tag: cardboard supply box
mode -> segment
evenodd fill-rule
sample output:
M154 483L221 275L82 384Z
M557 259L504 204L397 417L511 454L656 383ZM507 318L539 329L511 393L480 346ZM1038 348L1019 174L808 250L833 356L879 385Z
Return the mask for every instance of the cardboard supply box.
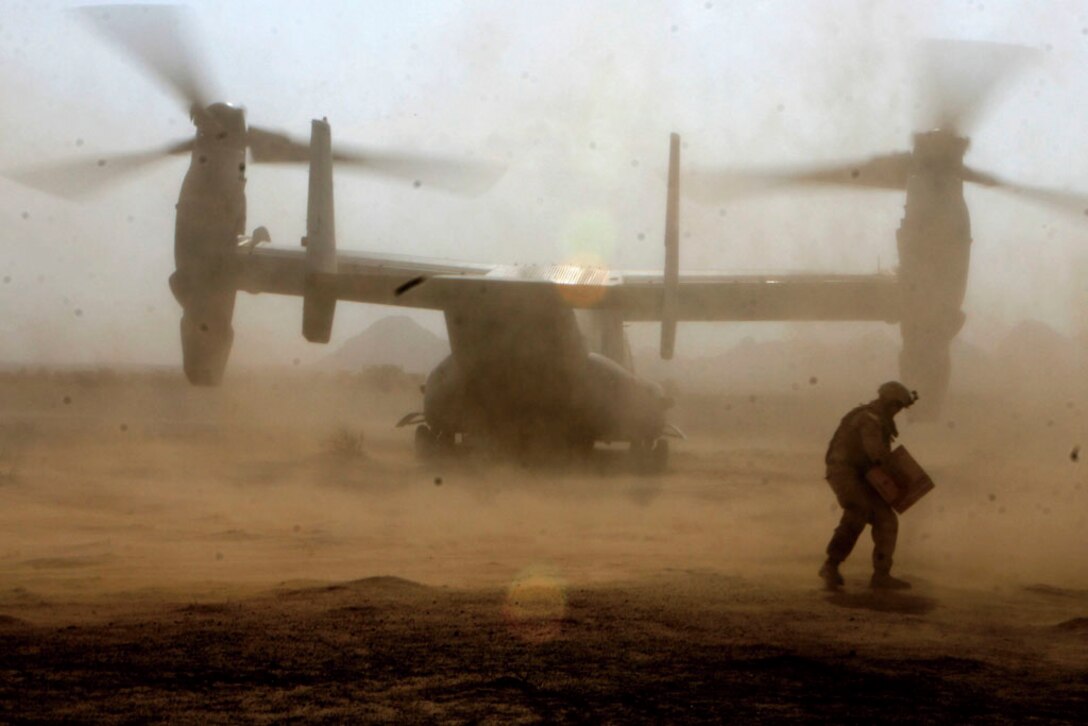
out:
M867 472L867 480L896 512L902 514L921 498L934 488L934 483L926 473L902 445L891 452L890 460L885 467L874 467Z

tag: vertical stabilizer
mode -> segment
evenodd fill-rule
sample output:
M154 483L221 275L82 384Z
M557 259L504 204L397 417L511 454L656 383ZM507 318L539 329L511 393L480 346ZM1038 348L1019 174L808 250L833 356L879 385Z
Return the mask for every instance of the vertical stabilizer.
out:
M306 247L306 280L303 301L303 335L310 342L327 343L330 339L336 304L336 279L337 265L335 235L331 141L331 131L327 120L312 120L310 169L306 234L302 244Z
M670 137L670 146L665 233L665 257L663 295L662 299L661 358L668 360L673 357L676 336L679 277L679 190L680 136L674 132Z

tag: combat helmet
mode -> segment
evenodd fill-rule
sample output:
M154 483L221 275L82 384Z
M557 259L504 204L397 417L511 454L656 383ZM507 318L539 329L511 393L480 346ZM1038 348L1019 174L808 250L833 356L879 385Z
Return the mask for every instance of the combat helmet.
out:
M898 402L905 408L909 408L914 402L918 400L918 395L916 391L909 390L905 385L897 381L890 381L881 385L878 390L878 396L880 400Z

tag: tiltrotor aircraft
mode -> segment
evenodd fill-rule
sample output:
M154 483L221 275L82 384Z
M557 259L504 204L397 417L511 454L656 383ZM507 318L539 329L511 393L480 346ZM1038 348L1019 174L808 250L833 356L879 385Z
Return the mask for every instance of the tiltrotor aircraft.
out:
M638 273L572 266L477 264L374 253L338 251L334 217L333 180L334 155L328 121L313 120L309 145L310 171L306 234L299 248L263 246L268 234L241 235L245 219L243 159L244 120L240 110L210 105L208 115L231 120L228 132L208 133L199 127L190 165L178 200L175 241L176 269L169 283L182 308L181 333L185 375L195 385L216 385L222 380L233 341L232 317L237 291L300 296L303 304L302 333L311 342L328 343L339 300L439 310L445 315L452 352L425 380L423 411L400 422L417 424L417 443L427 453L454 445L459 437L486 441L506 449L565 447L590 448L597 442L629 442L640 462L661 466L669 452L666 437L679 433L665 421L671 402L660 386L635 374L623 327L625 321L662 321L661 356L671 358L678 321L738 320L896 320L895 278L889 275L829 276L740 276L679 272L679 135L671 136L664 273Z
M661 354L672 357L677 323L683 320L895 320L893 276L738 276L679 273L679 136L671 137L664 273L636 273L570 266L476 264L337 250L333 194L333 163L438 183L452 189L476 191L495 178L495 169L404 154L346 152L332 147L329 123L313 120L309 144L247 124L243 109L212 102L187 54L182 17L173 7L121 6L83 10L94 27L161 79L188 104L196 129L196 138L154 151L25 171L14 176L26 183L58 193L76 192L172 154L191 153L177 205L174 272L169 285L183 309L180 327L185 376L195 385L216 385L222 380L233 342L232 318L237 291L301 296L303 337L312 342L328 342L339 300L439 310L445 315L452 352L426 379L422 412L405 417L401 424L416 424L416 441L425 452L440 450L466 438L520 450L554 446L589 448L596 442L629 442L637 460L658 466L666 461L668 436L680 433L665 420L671 402L660 386L634 373L623 326L625 321L662 321ZM245 237L247 148L254 162L310 162L307 232L299 248L271 247L263 227Z
M339 300L440 310L445 316L452 352L426 379L422 412L404 417L400 424L416 424L416 442L425 454L450 448L465 438L517 451L551 448L590 448L597 442L628 442L638 461L660 467L668 455L668 437L680 433L665 420L671 402L660 386L635 374L623 327L626 321L661 321L661 357L672 357L678 321L854 320L900 322L905 330L945 325L946 305L913 303L905 290L933 267L925 258L928 246L906 254L900 274L745 276L679 272L679 136L671 136L663 273L627 272L572 266L480 264L372 253L338 251L334 216L333 167L338 161L412 178L438 170L450 188L479 187L489 170L405 155L350 153L333 149L328 121L313 120L309 144L247 125L242 109L209 101L191 67L179 54L163 53L163 44L134 43L133 37L148 38L146 26L135 33L116 21L177 21L160 8L110 8L108 33L190 103L196 139L147 154L127 155L121 161L137 163L188 150L192 159L178 198L175 237L176 268L169 285L182 307L181 337L185 375L195 385L216 385L222 380L233 342L232 318L237 291L302 297L302 332L307 341L328 343ZM267 247L268 233L262 228L245 237L245 166L247 146L255 161L309 161L307 231L300 248ZM57 167L22 176L23 180L48 189L72 170ZM930 153L919 152L913 157L915 184L931 184Z
M895 320L896 312L895 278L889 275L834 276L733 276L678 272L679 136L671 136L664 273L638 273L572 266L477 264L337 250L334 217L331 132L327 120L312 121L307 232L300 249L259 246L237 234L243 196L236 173L206 174L209 167L219 163L229 172L237 159L216 145L200 150L207 159L193 162L178 204L177 269L170 283L184 310L181 327L185 373L194 384L217 384L222 378L233 339L231 315L237 290L300 296L303 303L302 333L311 342L329 342L337 301L383 304L443 311L453 353L426 378L422 413L401 420L417 424L417 441L424 451L433 451L467 437L517 451L554 447L590 448L598 441L631 443L633 453L658 466L668 454L666 437L679 433L665 421L670 402L660 386L634 373L623 326L625 321L662 321L661 355L671 358L678 320ZM211 200L238 199L234 206L213 206ZM203 194L195 196L193 178L201 180Z

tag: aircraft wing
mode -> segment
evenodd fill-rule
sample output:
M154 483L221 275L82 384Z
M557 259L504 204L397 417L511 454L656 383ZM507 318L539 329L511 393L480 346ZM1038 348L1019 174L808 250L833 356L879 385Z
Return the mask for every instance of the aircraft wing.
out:
M890 274L849 275L801 274L730 275L712 272L690 273L681 272L677 284L677 319L684 321L805 321L822 320L895 322L899 320L900 295L896 277ZM605 298L607 306L618 309L628 321L658 321L662 319L665 281L661 273L618 273L619 282L610 288Z
M336 255L335 271L318 273L324 286L330 287L337 300L443 310L446 302L430 290L414 290L432 278L479 278L493 270L496 265L465 263L439 259L390 254L345 252L339 251ZM266 293L301 296L305 294L307 277L313 274L309 272L305 248L260 247L250 248L240 247L237 253L239 276L238 288L253 293Z
M371 253L337 252L334 272L307 273L305 250L268 247L239 250L240 290L303 296L308 275L318 274L322 284L337 300L438 310L529 302L566 308L612 310L628 321L661 321L665 286L663 273L614 271L569 265L508 265L467 263L438 259ZM899 292L894 274L849 275L733 275L711 272L679 274L677 294L677 320L690 321L865 320L895 322L899 319Z

